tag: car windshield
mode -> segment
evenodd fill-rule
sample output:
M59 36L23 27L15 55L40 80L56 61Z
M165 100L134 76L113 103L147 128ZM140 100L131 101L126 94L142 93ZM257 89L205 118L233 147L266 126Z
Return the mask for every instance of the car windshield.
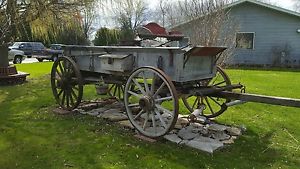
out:
M56 50L61 50L62 49L61 45L51 45L50 48Z
M22 43L20 42L16 42L10 47L14 48L18 48Z

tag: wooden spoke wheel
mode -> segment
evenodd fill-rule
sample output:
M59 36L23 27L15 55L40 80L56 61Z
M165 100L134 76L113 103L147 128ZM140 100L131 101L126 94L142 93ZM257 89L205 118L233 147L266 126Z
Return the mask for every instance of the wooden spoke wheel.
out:
M123 84L111 84L108 90L108 94L109 96L117 98L119 101L123 101L124 99L124 91L125 85Z
M153 67L141 67L133 72L129 78L126 84L125 88L124 99L126 109L128 117L133 126L142 134L148 137L154 138L162 136L172 130L177 120L178 116L178 99L176 90L171 80L165 73L158 69Z
M205 105L205 109L203 112L203 116L205 116L208 118L212 118L216 117L220 115L225 111L227 110L227 106L225 104L231 101L223 98L206 96L205 97L189 95L183 95L182 98L184 104L188 110L192 113L195 109L199 109L200 105ZM217 69L216 76L209 81L208 86L217 87L215 88L231 85L231 82L228 76L224 71L223 69L218 66Z
M51 74L51 85L54 97L59 105L64 109L69 110L71 110L77 107L80 103L82 98L83 92L83 82L81 74L76 64L71 58L63 56L65 57L59 57L53 64Z

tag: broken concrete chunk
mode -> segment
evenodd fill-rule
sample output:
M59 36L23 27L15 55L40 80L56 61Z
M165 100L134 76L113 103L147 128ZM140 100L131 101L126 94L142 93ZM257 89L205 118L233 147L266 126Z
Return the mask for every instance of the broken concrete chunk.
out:
M120 110L116 109L111 109L109 110L108 110L102 113L97 116L98 117L105 119L107 119L114 122L117 121L127 120L128 118L124 113L120 113Z
M235 136L240 136L242 134L242 130L236 127L228 127L226 130L230 135Z
M207 152L212 153L216 150L221 147L223 147L223 143L219 141L209 138L201 136L199 136L194 139L185 143L187 146L201 150Z
M175 143L178 144L183 140L176 135L177 134L167 134L169 135L165 135L164 138L167 140Z
M212 135L213 138L220 141L226 140L230 139L230 135L227 134L223 132L214 132Z
M227 129L228 127L224 125L218 124L213 123L215 124L211 124L208 126L208 130L215 131L223 131Z
M200 135L197 133L193 133L191 129L183 128L178 132L178 136L183 139L186 140L190 140Z

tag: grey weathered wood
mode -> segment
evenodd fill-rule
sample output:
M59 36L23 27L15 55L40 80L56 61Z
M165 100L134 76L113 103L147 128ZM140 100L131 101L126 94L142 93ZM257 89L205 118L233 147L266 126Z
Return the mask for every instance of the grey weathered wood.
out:
M300 108L300 99L287 98L283 97L268 96L253 94L241 93L237 93L231 92L223 91L216 94L214 94L220 97L227 98L244 101L249 102L265 103L266 104L277 105L293 107L297 107Z
M224 47L189 47L185 48L175 47L151 47L129 46L80 46L66 45L64 48L64 55L73 57L76 60L80 70L88 72L93 72L101 74L119 75L126 76L130 75L132 71L140 67L147 66L152 66L160 69L170 77L174 82L186 82L196 80L208 79L214 77L216 72L216 64L215 66L216 55L224 50ZM190 53L190 51L199 51L209 51L204 53L198 52ZM108 58L115 60L109 64L108 63ZM216 51L211 49L221 49ZM127 56L129 57L122 57Z

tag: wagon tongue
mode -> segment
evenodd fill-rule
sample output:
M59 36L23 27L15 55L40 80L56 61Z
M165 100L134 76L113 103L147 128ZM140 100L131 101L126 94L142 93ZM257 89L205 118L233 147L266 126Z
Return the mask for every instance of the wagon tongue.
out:
M194 47L192 48L185 53L188 56L215 56L227 49L226 47Z

